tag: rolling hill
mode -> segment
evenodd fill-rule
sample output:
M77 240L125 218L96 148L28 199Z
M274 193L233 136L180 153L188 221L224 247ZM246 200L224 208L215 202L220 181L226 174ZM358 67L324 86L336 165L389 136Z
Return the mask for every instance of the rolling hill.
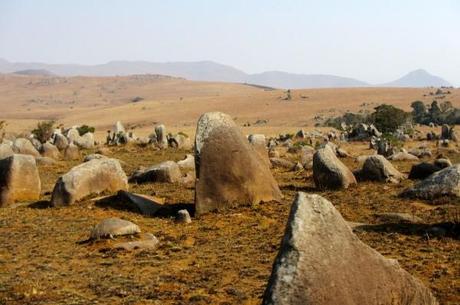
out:
M356 79L332 75L314 74L299 74L277 71L269 71L256 74L249 74L230 66L210 61L156 63L145 61L112 61L104 64L96 65L28 63L13 63L0 58L0 73L13 73L17 71L46 71L52 74L63 76L124 76L138 74L150 74L167 75L197 81L222 82L244 83L277 88L295 89L310 88L333 88L374 86L395 87L408 87L451 86L450 83L439 77L430 74L424 70L417 70L410 73L397 80L379 85L373 85Z

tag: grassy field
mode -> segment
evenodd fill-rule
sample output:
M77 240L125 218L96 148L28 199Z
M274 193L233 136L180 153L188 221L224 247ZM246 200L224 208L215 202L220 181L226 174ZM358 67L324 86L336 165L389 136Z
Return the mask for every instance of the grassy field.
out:
M296 172L271 169L285 197L281 203L268 203L253 207L242 207L220 213L211 213L195 219L188 225L175 223L173 215L150 218L125 210L100 205L93 196L66 208L50 208L48 202L57 178L81 161L59 161L56 165L39 166L42 183L41 201L0 210L0 304L260 304L283 233L292 201L297 191L320 194L330 200L348 221L372 224L367 230L357 232L360 239L387 257L396 258L408 272L422 280L444 305L460 304L460 249L458 225L460 215L458 199L443 198L432 202L399 198L398 194L413 182L407 180L398 185L364 182L345 191L320 191L315 188L311 171ZM193 137L197 119L204 112L217 110L230 113L240 127L249 122L251 127L242 127L245 134L258 133L274 135L314 129L315 117L328 117L348 111L364 111L386 102L410 111L410 103L416 99L431 103L433 88L368 88L292 90L292 100L285 101L285 90L270 90L242 84L196 82L160 76L102 77L43 77L0 75L0 120L7 120L6 132L11 133L29 132L40 120L54 120L67 127L77 124L95 125L97 138L103 140L107 131L118 119L140 136L149 135L156 123L165 123L169 132L184 131ZM118 217L132 221L140 226L143 233L153 233L160 241L160 247L153 251L122 251L111 248L117 241L137 239L141 236L86 243L91 227L107 217ZM129 145L111 148L111 156L121 160L128 175L140 167L152 165L161 161L182 159L187 151L157 150ZM130 184L130 191L164 198L166 204L176 209L185 207L193 212L194 185L182 184L151 183L142 185ZM423 223L418 225L383 224L376 214L382 212L407 212L423 218ZM371 153L367 143L349 143L344 146L354 157ZM448 100L460 108L460 89L451 89L449 94L439 101ZM403 173L408 173L413 162L393 162ZM360 166L352 157L343 160L353 171ZM446 153L453 162L460 162L459 153ZM296 160L300 157L280 151L285 158ZM405 147L417 146L420 142L410 142ZM430 142L435 157L437 148ZM267 120L262 124L255 124L257 120ZM433 227L442 232L436 236Z
M172 216L150 218L128 211L100 206L91 197L73 206L62 208L47 207L51 191L57 178L79 162L60 161L57 165L39 167L43 187L41 201L27 206L0 209L0 304L246 304L259 304L281 240L292 200L297 191L320 194L330 200L348 221L381 224L376 214L382 212L407 212L420 217L425 221L420 225L389 225L373 226L367 231L357 232L360 239L386 256L397 259L406 270L429 286L442 304L460 304L460 251L457 228L452 227L452 223L459 218L458 199L444 199L431 202L398 198L398 194L413 182L405 181L399 185L365 182L344 191L320 191L315 188L311 171L296 172L274 169L273 172L285 197L281 203L268 203L253 207L242 207L221 213L211 213L195 219L189 225L177 224ZM140 237L124 238L79 244L87 239L92 226L107 217L118 217L132 221L140 226L143 233L153 233L162 243L157 250L127 252L110 248L116 241L136 239ZM134 146L112 148L110 155L121 160L128 175L140 166L147 166L165 160L181 160L186 152L171 150L158 151ZM158 196L165 199L166 204L193 210L194 185L152 183L142 185L130 184L131 192ZM354 143L343 146L355 156L369 153L366 143ZM395 166L407 174L412 162L394 162ZM438 236L426 233L434 226L445 228L445 234ZM359 169L359 164L351 157L343 161L352 169ZM455 162L460 162L460 155L451 153L447 155ZM295 160L298 156L286 153L285 157Z
M250 122L251 128L244 129L249 133L256 131L270 135L314 126L314 117L328 117L341 114L348 110L354 111L369 110L381 103L392 104L410 111L410 103L418 99L430 104L435 98L440 101L449 100L455 107L460 107L460 89L452 89L444 98L429 95L437 90L433 88L356 88L291 90L292 100L285 101L286 90L270 90L242 84L198 82L162 76L96 77L52 77L0 75L0 120L5 120L9 123L7 131L14 132L30 131L39 120L53 119L67 127L79 124L87 124L96 127L96 133L99 139L105 139L105 132L119 119L139 136L145 136L152 132L154 123L164 123L171 132L184 131L193 135L197 119L202 113L210 111L220 111L230 114L240 126ZM267 120L266 124L254 125L258 120ZM136 103L132 101L137 97L144 98Z

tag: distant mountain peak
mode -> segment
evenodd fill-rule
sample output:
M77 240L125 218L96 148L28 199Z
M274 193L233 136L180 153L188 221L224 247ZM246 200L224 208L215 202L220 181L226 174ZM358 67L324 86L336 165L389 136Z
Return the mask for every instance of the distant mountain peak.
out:
M382 85L384 86L393 87L432 87L453 86L449 82L438 76L433 75L424 69L418 69L408 73L400 78L394 81Z
M310 88L355 87L365 87L371 84L352 78L323 74L299 74L280 71L270 71L254 74L249 74L236 68L210 60L205 60L190 62L181 61L163 62L153 62L138 60L115 60L102 64L95 65L69 64L23 63L25 62L12 63L0 57L0 73L5 73L34 74L52 74L62 76L115 76L148 74L165 75L199 81L246 83L277 88L293 89ZM431 87L452 86L449 82L422 69L417 69L392 82L373 86L396 87Z

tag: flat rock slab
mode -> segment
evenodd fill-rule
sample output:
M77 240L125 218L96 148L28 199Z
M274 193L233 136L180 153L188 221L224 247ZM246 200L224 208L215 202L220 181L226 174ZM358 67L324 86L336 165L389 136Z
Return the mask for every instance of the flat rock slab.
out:
M298 193L292 206L285 233L279 252L275 261L270 279L263 297L262 305L359 305L437 305L438 303L429 290L422 283L400 267L396 260L387 259L359 240L357 236L353 234L349 225L331 203L321 196Z
M90 239L111 238L116 236L125 235L129 235L136 234L141 232L140 228L135 224L129 221L124 220L117 218L109 218L103 220L92 229L90 235Z
M156 197L132 193L120 189L116 195L103 197L98 199L96 205L104 207L111 207L117 209L123 210L127 210L141 214L145 216L153 216L164 207L164 199Z

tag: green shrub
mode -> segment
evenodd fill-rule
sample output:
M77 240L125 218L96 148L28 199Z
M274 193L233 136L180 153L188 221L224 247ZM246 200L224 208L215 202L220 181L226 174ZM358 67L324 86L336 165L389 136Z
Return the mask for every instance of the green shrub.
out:
M82 136L87 133L89 132L93 133L95 132L95 128L87 125L83 125L77 128L77 129L79 133L80 136Z
M43 121L38 123L36 128L31 132L35 137L37 139L42 143L44 143L51 138L52 135L54 131L54 127L55 121L51 120L49 121Z
M391 105L382 104L382 105L376 107L374 112L370 115L370 120L375 126L378 130L384 133L390 133L396 131L400 127L406 123L411 118L410 114L402 110Z

